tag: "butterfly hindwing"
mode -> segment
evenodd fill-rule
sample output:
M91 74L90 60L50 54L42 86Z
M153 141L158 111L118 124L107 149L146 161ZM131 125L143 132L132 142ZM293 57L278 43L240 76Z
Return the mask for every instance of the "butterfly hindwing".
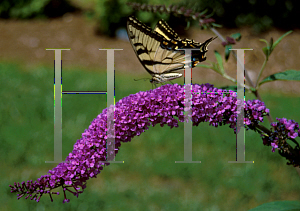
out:
M154 60L157 61L161 61L160 64L154 65L154 72L157 73L168 73L174 71L180 70L184 68L184 53L181 51L176 51L165 49L161 47L159 47L156 52Z

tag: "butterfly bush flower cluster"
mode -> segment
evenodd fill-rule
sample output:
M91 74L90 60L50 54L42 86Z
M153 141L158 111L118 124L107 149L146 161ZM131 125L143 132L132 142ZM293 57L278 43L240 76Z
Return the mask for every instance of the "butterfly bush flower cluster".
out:
M105 165L109 165L109 162L104 163L107 158L107 151L106 146L107 138L107 113L108 109L114 111L115 123L115 154L117 154L122 142L129 142L134 136L138 136L150 127L159 124L162 126L167 125L172 128L178 126L178 121L184 122L185 118L184 110L185 98L185 89L183 85L176 84L172 85L168 84L153 90L142 92L142 91L124 98L117 102L115 106L111 106L107 108L92 121L90 126L82 134L82 138L75 143L73 151L69 154L66 160L34 182L32 180L25 182L10 185L11 191L18 193L18 200L22 197L33 199L38 202L43 195L48 194L52 200L52 194L59 194L59 192L53 192L53 189L61 186L64 194L64 203L70 201L65 193L69 192L77 196L86 188L86 181L91 178L96 178ZM195 126L202 122L209 122L209 124L216 127L227 124L235 130L238 115L237 106L242 103L237 100L235 92L215 88L210 84L194 84L192 87L192 103L191 107L190 118ZM257 100L250 101L244 103L246 117L244 123L247 128L253 128L259 123L263 121L263 116L268 115L269 110L265 107L264 103ZM286 136L294 137L299 127L295 122L284 120ZM283 122L281 121L272 125L281 134L283 133L280 126Z
M262 135L263 137L263 144L267 146L272 146L272 152L275 152L275 149L279 150L279 153L283 156L284 156L289 160L288 165L292 165L295 167L299 167L300 161L300 147L298 143L294 139L299 136L300 136L299 124L293 120L288 120L285 118L276 118L278 122L274 122L271 124L272 128L270 133L266 135ZM296 145L293 149L287 142L286 139L292 140Z
M288 138L296 138L300 132L299 129L299 124L292 120L288 120L285 118L279 119L281 118L275 118L280 122L275 122L270 125L274 128L274 132L271 132L269 136L268 137L263 139L264 143L264 145L271 145L272 147L272 151L274 152L277 147L278 149L279 140L285 140ZM279 147L281 148L285 147L283 146ZM297 130L298 132L298 133L296 132Z

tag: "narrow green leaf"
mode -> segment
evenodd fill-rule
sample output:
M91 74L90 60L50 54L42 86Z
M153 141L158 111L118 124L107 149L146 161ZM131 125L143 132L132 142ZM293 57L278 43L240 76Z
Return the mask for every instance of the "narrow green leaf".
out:
M216 72L222 75L221 70L220 72L219 67L217 63L209 61L206 61L210 63L210 65L200 64L197 65L197 67L201 67L214 70Z
M222 58L220 54L216 51L215 50L215 55L219 66L219 70L222 75L224 74L224 70Z
M199 13L198 17L199 17L205 14L208 10L209 9L205 9L203 12Z
M259 206L255 208L248 210L249 211L284 211L295 211L300 210L300 201L276 201L274 202L266 203Z
M241 39L241 34L239 33L233 33L235 34L231 34L230 37L234 38L237 42L238 41Z
M263 39L259 39L259 41L265 42L268 47L268 43L267 40Z
M260 85L264 83L273 81L278 80L296 81L300 81L300 71L298 70L285 70L287 71L280 72L269 76L263 79L259 84Z
M209 18L213 16L214 15L214 11L210 14L205 16L205 18Z
M190 27L190 21L187 21L187 25L185 29L183 30L188 30Z
M272 54L273 48L273 38L271 37L269 45L269 50L268 48L269 52L270 53L268 53L270 57L271 52Z
M273 38L271 36L269 46L271 49L273 45Z
M269 42L268 44L267 40L263 39L258 40L266 43L266 47L263 47L262 50L264 53L267 59L269 56Z
M229 49L232 49L232 45L226 45L225 48L225 60L228 61L231 50Z
M222 76L222 73L220 69L218 64L217 63L213 63L212 69L221 74Z
M209 65L199 64L198 63L197 67L201 67L209 69L212 69L212 66Z
M273 49L279 44L284 37L293 32L291 29L290 31L289 31L283 35L278 39L274 42L273 47Z
M222 27L222 25L214 23L211 23L212 26L217 27Z
M268 47L263 47L262 49L268 60L269 54L269 52Z

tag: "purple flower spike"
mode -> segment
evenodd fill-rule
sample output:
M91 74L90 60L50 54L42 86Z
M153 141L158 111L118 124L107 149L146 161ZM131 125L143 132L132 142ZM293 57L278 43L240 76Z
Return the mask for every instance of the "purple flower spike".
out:
M63 204L70 201L66 196L66 191L70 192L76 196L86 188L86 181L91 178L95 178L107 163L102 162L107 160L106 142L107 138L107 110L110 109L114 110L115 124L115 154L117 154L122 142L129 142L134 136L138 136L143 132L148 129L150 125L155 126L156 124L167 125L172 128L178 126L178 120L184 122L185 117L184 115L185 93L184 86L176 84L172 85L167 84L156 89L143 92L139 92L122 99L113 106L107 108L92 121L90 126L82 134L82 138L75 143L73 150L66 159L66 162L61 163L53 169L48 171L48 175L42 176L34 182L32 180L11 186L11 192L17 192L20 199L25 195L29 195L38 202L42 195L49 194L52 202L52 194L59 194L59 192L52 192L53 189L61 186L64 193L64 197ZM227 124L236 131L237 109L237 105L242 103L237 101L235 92L215 88L210 84L194 84L192 87L192 105L190 114L194 126L198 125L202 122L209 122L209 124L216 127ZM257 100L245 102L245 113L246 117L244 123L246 126L250 127L263 121L263 116L268 115L269 110L265 107L264 103ZM295 128L299 127L297 124L288 122L288 126L291 136L295 136Z
M300 145L298 143L294 141L297 145L294 151L286 141L288 139L294 139L298 136L300 136L299 133L299 124L293 120L288 120L285 118L276 118L278 122L275 122L271 123L272 129L271 127L272 132L269 133L268 136L263 137L263 144L268 146L272 146L272 152L275 152L275 148L279 150L281 154L286 153L289 157L293 156L299 157L297 153L297 149ZM298 160L296 163L296 160L300 159L300 158L293 158L295 159L287 158L292 162L293 166L295 163L298 167Z

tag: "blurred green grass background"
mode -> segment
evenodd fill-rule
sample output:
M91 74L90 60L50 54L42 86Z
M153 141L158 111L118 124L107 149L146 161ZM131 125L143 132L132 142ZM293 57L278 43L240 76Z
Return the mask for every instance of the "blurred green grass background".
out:
M55 197L52 204L48 196L43 196L39 203L22 198L18 202L16 194L10 193L9 186L16 182L35 180L57 165L44 163L53 159L54 119L53 96L53 67L38 66L30 69L17 64L2 62L0 66L1 97L0 110L0 153L1 169L0 196L1 210L78 210L82 211L89 210L205 210L218 211L247 210L263 203L279 200L299 200L300 196L299 186L300 180L299 176L293 167L286 165L286 160L276 152L272 153L270 147L263 146L262 141L258 135L251 131L246 131L246 161L255 161L255 164L231 164L227 162L235 160L235 148L236 142L234 132L227 126L216 128L203 124L193 128L193 160L203 162L199 164L175 164L175 161L183 161L183 124L178 128L171 128L157 126L136 137L129 143L123 143L116 157L116 161L124 161L124 164L112 164L104 168L97 179L88 180L86 191L77 198L69 194L70 203L62 205L63 195L61 189L57 189L61 194ZM63 95L63 160L72 150L73 146L91 122L106 106L106 95ZM92 71L81 68L65 68L63 72L63 91L106 91L106 69ZM293 119L299 122L300 118L299 108L300 102L299 97L282 95L273 93L262 93L263 98L273 117ZM134 82L131 75L116 73L116 102L124 97L142 90L151 89L151 84L147 81L142 80ZM247 99L253 99L252 95ZM266 121L264 125L269 126Z

